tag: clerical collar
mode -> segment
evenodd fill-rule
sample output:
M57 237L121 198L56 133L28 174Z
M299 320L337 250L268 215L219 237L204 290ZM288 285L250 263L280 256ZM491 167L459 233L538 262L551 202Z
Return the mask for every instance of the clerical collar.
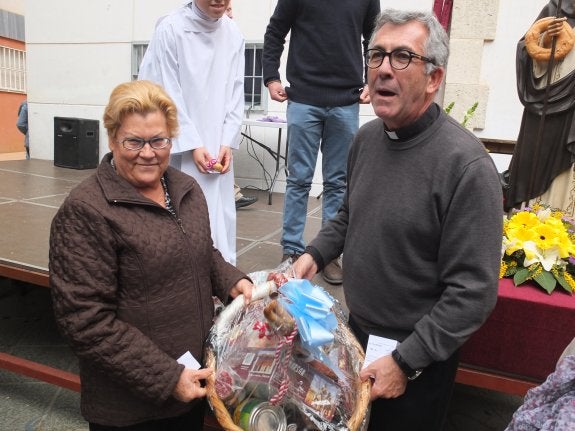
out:
M202 19L207 21L214 22L218 21L218 18L214 18L216 19L210 17L201 10L195 3L196 2L191 2L189 5L192 10L196 15Z
M427 129L438 117L440 113L440 108L436 103L432 103L422 116L421 116L413 123L407 126L393 131L384 129L389 139L397 141L405 141L410 139Z

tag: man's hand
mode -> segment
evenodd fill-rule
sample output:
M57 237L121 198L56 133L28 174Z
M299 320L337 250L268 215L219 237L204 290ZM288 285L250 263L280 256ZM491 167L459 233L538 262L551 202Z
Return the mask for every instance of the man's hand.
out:
M301 279L306 279L311 280L317 272L318 268L316 263L313 258L309 253L304 253L296 260L292 267L296 278Z
M362 104L368 104L370 103L370 99L369 88L367 84L363 87L361 94L360 93L359 103Z
M198 398L202 398L206 396L206 389L202 386L201 381L206 379L213 373L213 369L209 368L194 370L190 368L184 368L176 385L172 393L173 397L182 402L186 403Z
M287 98L287 94L281 82L277 81L272 81L268 83L267 87L270 94L270 97L274 100L279 102L283 102L288 99Z
M391 355L386 355L374 361L366 367L360 373L360 380L365 381L371 377L373 381L370 397L372 401L378 398L396 398L402 395L405 391L407 383L407 378L403 372L396 363Z

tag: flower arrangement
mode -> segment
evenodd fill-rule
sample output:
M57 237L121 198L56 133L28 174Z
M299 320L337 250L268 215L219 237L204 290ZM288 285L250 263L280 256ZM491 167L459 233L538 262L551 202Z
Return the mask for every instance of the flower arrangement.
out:
M562 212L540 204L535 204L504 218L504 226L500 277L512 277L516 286L532 280L551 295L558 283L565 291L571 294L575 289L575 223L572 219L565 217Z

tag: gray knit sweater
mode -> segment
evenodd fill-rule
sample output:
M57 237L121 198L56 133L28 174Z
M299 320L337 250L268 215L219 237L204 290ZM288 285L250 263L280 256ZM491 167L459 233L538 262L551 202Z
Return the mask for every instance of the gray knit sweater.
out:
M434 361L444 360L454 353L487 318L496 303L502 234L502 197L496 169L490 157L478 139L442 111L429 128L410 140L401 142L390 140L384 132L383 120L376 119L363 126L358 133L351 149L348 162L348 187L344 202L337 216L325 226L310 245L318 251L325 262L329 262L343 250L344 290L347 307L365 332L400 339L399 352L412 368L422 368Z

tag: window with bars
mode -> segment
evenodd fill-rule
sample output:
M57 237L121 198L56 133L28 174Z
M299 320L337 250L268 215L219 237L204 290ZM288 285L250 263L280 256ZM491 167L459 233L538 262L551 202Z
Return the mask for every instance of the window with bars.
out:
M246 43L245 50L245 67L244 90L245 109L248 111L265 111L267 98L264 92L262 63L263 43ZM146 51L148 43L133 43L132 48L132 79L136 81L139 71L139 67Z
M139 72L139 68L144 56L148 46L148 43L132 43L132 80L137 80Z
M267 98L264 92L262 62L263 44L259 43L247 43L245 47L245 67L244 90L244 94L246 110L251 111L265 111Z
M0 46L0 90L5 91L24 93L26 92L26 52L21 50L2 46Z

